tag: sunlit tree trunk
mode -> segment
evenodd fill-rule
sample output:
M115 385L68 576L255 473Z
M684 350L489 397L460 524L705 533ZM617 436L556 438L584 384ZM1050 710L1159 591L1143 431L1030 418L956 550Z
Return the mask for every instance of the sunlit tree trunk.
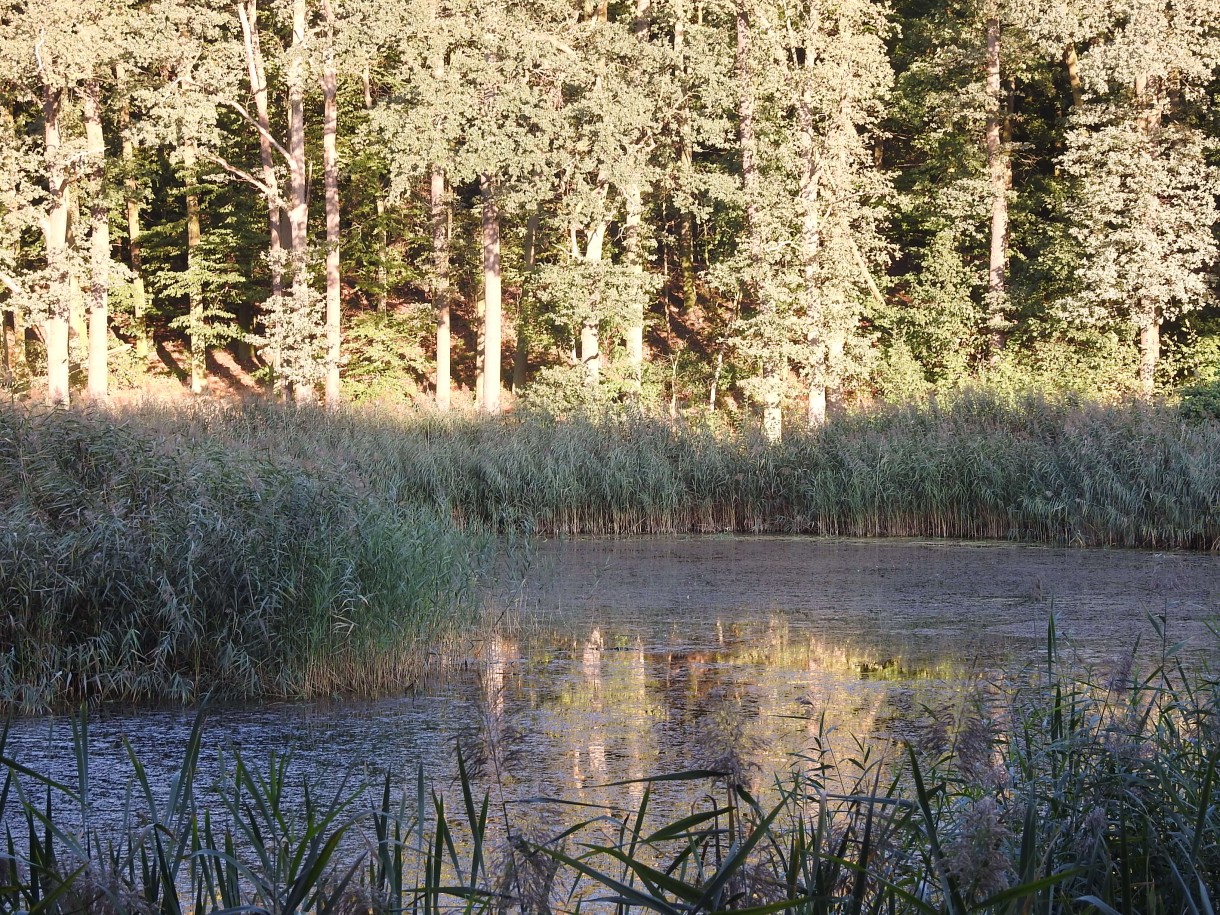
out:
M1083 85L1079 69L1079 60L1075 42L1067 44L1063 54L1063 61L1067 73L1073 108L1078 110L1083 103Z
M630 269L638 275L642 275L644 269L641 236L643 209L639 186L632 184L627 189L627 208L624 224L624 258ZM637 393L641 390L644 349L644 299L642 294L638 294L632 300L631 311L625 336L628 362L632 376L632 381Z
M272 296L277 298L283 295L282 268L283 263L280 200L271 135L268 96L268 85L261 45L257 17L259 0L241 0L237 7L243 31L244 45L248 77L255 108L255 118L258 126L260 159L263 184L271 192L268 196L269 263Z
M688 207L679 204L678 219L678 255L683 307L689 312L697 306L697 291L695 271L693 217ZM683 108L677 112L678 144L679 188L690 189L693 169L693 153L689 113ZM673 39L674 52L681 73L685 75L686 63L685 36L687 9L684 0L677 0L674 10L675 20Z
M523 294L519 302L516 329L516 344L513 371L513 391L517 396L524 390L527 380L529 348L529 330L525 307L525 297ZM537 241L541 220L540 207L534 205L527 218L523 243L523 260L526 277L530 276L536 268L536 255Z
M770 295L757 280L756 272L764 268L765 257L760 207L760 185L754 107L754 87L751 60L751 42L749 16L743 0L738 0L735 10L736 38L735 63L738 86L739 139L747 226L747 248L751 262L748 268L755 274L750 281L751 291L763 316L774 316L775 307ZM781 404L784 366L782 357L765 358L763 369L763 434L769 441L776 442L782 438L782 421Z
M68 179L61 139L60 124L63 90L44 82L42 95L44 122L45 156L48 186L48 198L44 232L49 281L49 310L44 332L47 355L47 402L52 405L70 403L69 370L70 269L68 253L69 202L68 193Z
M306 0L292 0L292 43L289 50L286 77L288 105L289 199L288 218L291 235L292 297L293 321L311 325L316 320L312 314L301 314L302 310L312 308L309 284L308 257L308 181L305 141L304 95L305 89L305 56L307 52L306 19ZM293 382L293 398L301 404L314 401L313 386L298 380Z
M819 286L818 264L821 253L820 223L821 165L818 153L815 121L810 99L806 97L812 88L805 86L797 106L797 117L800 136L801 171L798 189L798 200L801 219L800 236L800 255L803 284L802 295L809 346L814 356L811 360L807 406L807 425L815 428L825 423L827 404L826 323Z
M1001 27L996 0L991 0L986 26L986 96L987 112L986 137L991 203L988 286L988 323L992 358L996 358L1004 347L1007 327L1008 221L1008 194L1011 184L1011 164L1005 138L1006 109L1001 78Z
M582 324L581 335L580 359L585 371L585 381L591 387L596 387L600 380L600 359L599 320L597 316L597 308L600 303L594 302L593 313ZM584 258L585 262L592 265L599 264L602 259L606 226L605 222L599 222L589 232Z
M97 82L90 80L81 93L83 119L85 127L90 189L90 283L88 317L87 393L90 398L104 399L108 392L108 309L110 250L109 216L105 195L105 148L100 106L100 88Z
M485 305L483 351L484 377L482 411L495 415L500 412L502 325L502 279L500 219L495 180L490 174L481 177L484 297Z
M143 266L142 229L140 215L140 195L135 173L135 143L131 136L130 97L123 64L116 64L115 69L117 88L120 101L119 121L124 172L123 184L128 240L129 265L133 276L132 300L135 341L135 353L143 369L151 351L151 345L147 315L147 292L142 270Z
M375 298L377 310L383 314L387 311L388 291L388 274L386 261L388 254L388 238L385 220L386 200L380 177L377 177L374 191L374 202L376 217L377 261L375 276L376 288ZM365 110L369 112L373 112L374 100L372 83L369 65L365 65L362 71Z
M322 0L329 31L321 82L324 97L323 140L326 234L326 296L325 319L327 346L325 389L325 402L330 409L338 408L340 401L341 307L340 245L340 210L337 135L338 112L337 93L338 82L334 59L333 33L334 21L329 0Z
M207 345L204 336L204 306L201 280L196 274L198 269L197 254L201 238L201 221L198 188L197 143L192 137L183 141L184 180L186 185L186 215L188 272L191 276L190 285L189 319L190 333L190 380L192 394L199 395L206 391L207 383L206 359L207 355Z
M431 175L431 222L433 253L433 303L436 325L436 405L439 410L449 410L451 401L451 349L452 345L449 278L449 227L445 172L440 166L434 166Z

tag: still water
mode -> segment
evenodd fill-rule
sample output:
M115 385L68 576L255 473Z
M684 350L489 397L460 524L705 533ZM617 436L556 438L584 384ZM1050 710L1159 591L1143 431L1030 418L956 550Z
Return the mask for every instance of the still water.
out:
M334 786L349 773L411 785L419 768L442 789L454 780L456 740L472 753L492 741L502 750L497 779L510 797L560 796L578 802L630 808L638 802L642 786L611 783L708 765L733 746L761 773L784 768L791 753L807 752L827 730L832 744L850 750L856 737L883 747L925 721L949 718L971 690L1043 657L1052 612L1069 658L1103 672L1133 650L1148 658L1162 650L1147 617L1159 616L1191 664L1216 664L1218 639L1208 630L1220 607L1220 558L1205 555L922 541L706 537L623 541L575 540L544 543L520 576L497 583L501 623L468 647L452 674L412 695L357 702L278 703L209 711L199 781L205 787L236 749L257 766L273 752L292 754L296 777ZM122 741L128 739L156 784L178 767L194 714L181 710L109 711L90 722L93 815L118 814L132 773ZM9 738L8 755L63 782L76 783L70 726L65 717L17 721ZM673 788L660 805L681 806L683 789Z

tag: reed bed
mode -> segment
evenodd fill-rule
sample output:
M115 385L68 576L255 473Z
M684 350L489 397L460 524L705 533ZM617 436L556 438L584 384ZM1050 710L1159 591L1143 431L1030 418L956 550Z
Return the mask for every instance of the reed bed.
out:
M476 582L483 564L480 542L438 514L374 497L364 483L329 466L282 458L275 451L202 436L187 436L114 414L2 411L0 415L0 667L0 704L30 712L82 701L191 701L206 697L300 696L401 689L417 678L446 634L474 619L478 608Z
M217 408L148 407L127 421L197 441L236 442L256 452L281 454L306 466L319 465L360 481L389 502L444 513L469 529L522 531L539 535L614 535L716 532L1016 539L1089 545L1206 549L1220 548L1220 422L1186 420L1169 406L967 391L948 398L846 415L817 431L792 431L780 445L769 445L751 428L733 430L622 411L560 420L529 413L494 419L356 410L328 413L252 404Z
M148 404L113 412L0 409L0 705L34 711L84 700L196 700L206 693L230 697L299 696L398 689L416 680L442 639L474 621L480 600L478 581L492 567L493 537L731 532L1023 539L1077 544L1209 549L1220 547L1220 423L1185 420L1168 407L968 393L953 398L845 416L818 431L792 433L779 445L767 444L753 430L727 430L622 411L562 420L526 413L496 419L351 409L336 412L265 404Z
M413 785L347 783L325 794L292 777L288 759L249 761L236 752L218 785L196 786L196 767L207 733L201 717L186 747L179 773L166 785L152 785L132 752L134 777L121 823L98 823L91 812L87 722L75 727L78 778L71 785L55 782L1 754L0 816L5 830L0 858L0 912L36 915L231 913L346 915L612 912L616 915L724 913L882 913L1116 913L1213 915L1220 870L1220 811L1216 788L1220 743L1220 678L1183 669L1162 637L1160 661L1143 669L1133 658L1116 669L1090 672L1061 666L1052 624L1045 667L1015 672L1001 689L980 688L951 728L913 736L882 753L823 733L767 785L751 775L747 747L729 742L715 760L672 760L676 771L649 778L638 808L594 808L553 798L517 803L504 797L503 781L511 753L454 751L460 779L446 789L426 785L421 770ZM694 798L688 814L657 821L649 808L650 791L660 781L689 783Z

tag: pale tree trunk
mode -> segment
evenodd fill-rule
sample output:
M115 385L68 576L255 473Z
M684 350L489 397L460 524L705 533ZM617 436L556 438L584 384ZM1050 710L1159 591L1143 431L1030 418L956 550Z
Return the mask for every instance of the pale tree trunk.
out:
M807 86L798 105L799 140L802 166L798 189L799 210L801 215L800 252L803 285L802 294L811 357L807 407L807 422L812 429L823 425L826 420L827 396L827 370L826 322L819 282L819 261L821 253L820 217L821 163L818 153L815 120L808 94L811 90Z
M244 46L248 77L255 108L255 118L258 125L260 157L263 184L270 192L267 196L269 240L269 264L272 297L277 298L283 296L282 266L283 267L281 210L273 147L271 141L267 80L259 33L257 0L241 0L237 8L243 32Z
M44 333L47 352L47 402L52 405L68 405L70 401L69 382L69 329L71 286L68 252L69 188L60 133L60 118L63 90L43 83L43 100L45 155L48 183L48 200L44 231L49 279L49 311Z
M88 329L86 304L82 287L82 278L77 270L70 268L68 281L69 287L70 357L83 367L87 364ZM78 250L77 229L80 223L80 203L78 195L73 194L74 186L71 182L65 192L65 197L68 203L68 230L67 241L68 249L74 252Z
M500 410L502 323L502 301L501 291L502 279L500 221L495 180L491 175L483 175L480 180L482 203L483 265L485 307L483 352L484 356L484 377L482 411L491 414L498 414Z
M1141 392L1146 396L1151 396L1155 390L1155 380L1161 349L1160 330L1161 320L1154 303L1140 302L1136 320L1139 332L1139 381ZM1149 98L1148 74L1141 74L1136 78L1134 89L1138 128L1150 141L1161 127L1161 110L1155 98Z
M697 291L695 271L693 218L687 206L679 206L678 219L678 255L683 307L688 313L697 306ZM678 133L679 188L690 189L693 169L693 147L689 114L684 107L677 111ZM686 71L685 40L686 8L685 0L677 0L675 7L675 20L673 40L674 53L682 76Z
M1155 392L1155 378L1160 355L1160 322L1153 307L1144 308L1139 329L1139 379L1141 392L1148 397Z
M449 286L449 236L445 172L440 166L434 166L431 175L431 224L433 248L433 301L436 323L436 405L438 410L445 411L451 407L451 350L452 346Z
M292 291L291 295L295 321L314 323L314 315L301 315L299 311L311 308L308 265L308 181L305 140L304 95L305 87L306 20L307 16L306 0L292 0L292 38L287 69L289 178L290 194L288 216L291 234ZM298 381L293 383L293 398L299 403L309 403L315 399L312 385Z
M136 339L135 352L142 369L146 369L146 363L151 351L147 314L147 291L142 272L142 228L140 218L140 200L139 189L135 174L135 144L130 135L130 99L123 64L115 64L117 92L121 102L119 121L124 169L123 181L128 238L129 265L133 275L133 320Z
M88 178L90 186L90 246L91 276L88 315L87 395L94 399L104 399L108 392L108 307L110 252L109 216L105 196L105 148L100 106L100 86L92 80L85 85L81 95L88 159Z
M581 330L581 344L580 359L585 371L586 384L595 389L600 382L600 361L599 320L596 314L600 302L595 301L592 315L583 322ZM589 232L584 259L587 264L594 265L599 264L602 259L605 232L607 227L604 222L598 222Z
M375 302L377 310L382 314L386 313L388 304L388 273L386 263L388 252L388 238L385 220L386 203L384 190L379 177L376 184L374 201L377 225L376 229L377 239L376 291ZM372 113L374 106L374 100L370 69L366 63L362 71L365 109Z
M524 301L526 297L522 295L518 307L515 355L513 367L513 393L520 396L527 382L529 345L527 319ZM527 219L523 242L523 257L525 274L528 278L536 269L536 256L537 240L541 219L541 208L535 205L531 210Z
M986 25L986 82L987 116L985 141L988 160L991 203L988 286L988 324L992 359L996 359L1005 346L1007 319L1007 276L1008 194L1011 183L1011 164L1005 140L1006 128L1006 112L1001 79L1001 27L996 0L992 1Z
M337 103L337 74L334 59L333 35L334 19L329 0L322 0L329 32L321 81L324 99L323 140L326 235L326 296L325 319L327 346L327 369L325 381L325 404L332 410L340 405L341 309L339 175L337 145L338 108Z
M1065 48L1063 54L1063 61L1068 77L1073 109L1077 110L1083 105L1083 86L1079 68L1079 58L1074 42L1070 42Z
M643 262L641 233L643 210L641 183L634 179L623 189L626 200L626 214L624 224L624 258L628 267L635 273L643 275ZM643 334L645 311L645 304L642 293L637 293L631 304L631 310L625 335L625 342L633 386L638 395L642 386L643 350ZM651 0L636 0L635 16L633 22L633 34L638 41L647 42L651 23Z
M749 281L750 291L756 300L761 313L768 316L774 315L775 305L770 296L758 281L757 271L762 270L765 262L760 206L760 181L754 120L754 90L751 60L751 42L749 17L743 0L738 0L735 11L736 25L735 61L738 84L739 139L741 150L743 188L744 192L751 277ZM782 356L764 359L763 372L764 393L762 432L769 442L778 442L782 436L782 418L781 407L784 366Z
M643 257L641 247L641 229L643 208L639 184L632 183L626 189L626 214L624 222L624 258L629 268L638 275L643 275ZM625 337L629 365L632 376L632 382L637 394L641 391L644 347L644 300L641 294L635 296L631 304L631 313Z
M190 380L192 394L202 395L207 389L207 374L206 367L207 347L203 337L204 307L201 280L193 275L197 259L197 252L201 239L201 220L198 188L197 143L192 137L183 141L182 151L186 189L187 267L192 274L189 307L190 347Z

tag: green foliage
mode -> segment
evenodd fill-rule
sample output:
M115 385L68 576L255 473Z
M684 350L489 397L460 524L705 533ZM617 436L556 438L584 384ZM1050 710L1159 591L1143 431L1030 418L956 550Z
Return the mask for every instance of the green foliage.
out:
M1184 417L1195 420L1207 420L1220 421L1220 378L1213 379L1196 383L1183 388L1180 394L1180 409Z
M344 375L344 393L350 401L411 402L423 388L429 367L427 356L419 342L433 325L433 313L427 306L414 306L403 312L380 313L376 312L357 314L346 327L347 360Z

